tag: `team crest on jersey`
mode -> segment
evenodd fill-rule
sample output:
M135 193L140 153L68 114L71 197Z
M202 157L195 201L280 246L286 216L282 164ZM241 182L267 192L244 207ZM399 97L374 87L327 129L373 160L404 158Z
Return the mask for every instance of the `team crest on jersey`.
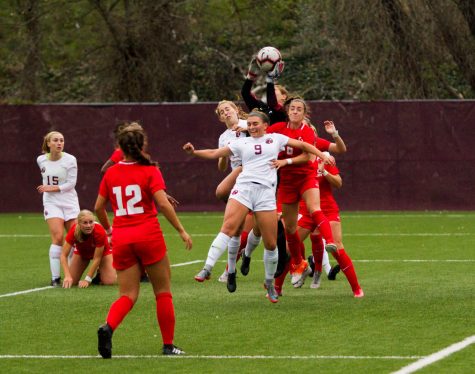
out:
M238 192L238 190L236 189L232 191L231 194L232 195L236 195Z
M269 138L267 139L266 139L265 143L268 144L269 144L273 143L273 139Z
M47 210L45 210L44 213L45 216L49 216L47 215L49 214Z
M42 167L41 169L41 173L45 173L46 170L45 167Z

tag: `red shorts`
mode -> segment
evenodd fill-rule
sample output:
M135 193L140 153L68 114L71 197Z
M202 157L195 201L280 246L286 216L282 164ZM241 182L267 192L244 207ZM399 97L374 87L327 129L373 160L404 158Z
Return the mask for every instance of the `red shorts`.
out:
M306 205L302 200L299 205L299 214L298 227L309 230L313 232L316 228L316 226L311 216L308 212ZM337 207L336 209L326 210L322 210L322 211L329 222L340 222L339 211Z
M113 255L113 267L117 270L124 270L138 263L140 263L145 266L150 265L159 261L165 256L167 250L164 238L162 233L155 234L153 238L141 241L136 237L134 241L130 241L130 237L137 234L137 231L135 227L129 228L118 228L113 230L113 245L112 249Z
M89 254L80 253L82 252L75 248L73 253L78 255L82 258L86 260L92 260L94 255L93 253ZM102 257L113 254L112 253L112 249L110 248L106 249L104 249Z
M277 197L278 201L282 204L293 204L299 202L304 192L310 189L315 188L319 188L319 185L315 175L296 175L291 178L281 178L280 183L278 188Z

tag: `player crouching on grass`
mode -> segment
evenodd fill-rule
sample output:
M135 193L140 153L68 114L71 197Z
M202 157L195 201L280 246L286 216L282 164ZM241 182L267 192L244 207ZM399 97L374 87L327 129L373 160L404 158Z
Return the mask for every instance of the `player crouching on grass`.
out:
M102 226L94 220L93 212L86 210L82 210L77 217L78 223L73 225L67 234L63 245L60 259L64 274L63 288L70 288L74 285L78 285L81 288L86 288L90 285L97 270L100 270L100 280L103 285L111 285L115 283L117 278L116 273L112 266L112 251L109 244L106 232ZM81 277L92 259L92 263L84 279L80 280ZM74 247L74 251L70 263L68 261L69 254Z

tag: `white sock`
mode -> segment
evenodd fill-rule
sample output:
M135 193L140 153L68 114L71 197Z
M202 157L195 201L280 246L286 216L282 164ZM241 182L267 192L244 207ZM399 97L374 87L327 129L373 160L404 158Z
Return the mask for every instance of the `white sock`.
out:
M236 271L236 265L237 255L239 250L240 244L240 236L233 236L229 242L228 245L228 273L235 273Z
M231 238L223 233L221 231L215 238L211 245L209 249L208 256L205 264L205 268L209 271L213 268L219 258L223 254L226 249Z
M268 280L272 280L274 279L274 275L277 269L278 259L278 250L276 247L273 251L265 249L264 248L264 253L263 258L265 270L265 279Z
M248 237L245 252L246 257L251 257L253 252L260 243L261 239L261 236L257 236L255 235L253 230L252 229L248 235Z
M50 268L52 276L52 280L57 279L55 278L60 278L61 274L60 256L62 250L62 246L51 244L49 250Z
M326 250L325 249L323 253L322 266L323 268L327 275L328 275L331 269L331 264L330 266L329 258L328 254Z

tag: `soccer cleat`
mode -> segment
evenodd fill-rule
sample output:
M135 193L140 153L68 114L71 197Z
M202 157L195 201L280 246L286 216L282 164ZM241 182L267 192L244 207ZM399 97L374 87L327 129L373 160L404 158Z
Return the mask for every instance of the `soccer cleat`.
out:
M281 287L275 286L274 287L276 292L279 297L283 295Z
M229 292L233 292L236 291L237 284L236 283L236 274L235 272L233 273L228 273L228 280L226 283L226 287L227 287Z
M142 276L141 274L140 283L148 283L150 282L149 278L147 274L143 274Z
M313 276L315 270L315 266L314 259L313 255L310 255L307 260L308 260L308 263L311 269L311 274L309 274L309 276Z
M186 353L180 348L172 344L165 344L167 345L163 345L163 355L185 355Z
M302 260L299 265L295 266L296 265L292 265L293 268L291 281L292 285L296 288L301 288L304 283L306 277L311 273L311 270L307 262L308 261Z
M240 270L242 274L242 275L247 276L249 272L250 268L251 257L246 256L243 252L242 259Z
M110 326L106 323L106 324L100 326L97 332L98 338L98 350L101 356L105 359L110 359L111 357L112 345L112 336L113 332Z
M362 289L360 287L358 290L354 291L354 297L356 298L360 298L364 297L364 293Z
M327 276L328 280L335 280L337 275L340 271L340 267L338 264L331 268L331 269Z
M266 297L271 303L276 303L278 302L278 298L279 296L272 282L267 283L267 280L264 284L264 288L267 290Z
M226 269L218 279L218 281L222 283L226 283L228 278L228 273Z
M322 273L318 271L315 271L313 275L312 283L310 284L310 288L315 289L320 288L321 282L321 275Z
M203 282L210 279L211 272L206 269L203 268L197 275L195 275L194 279L199 282Z
M92 280L91 284L96 285L100 285L101 282L100 273L98 270L97 272L93 279Z
M330 253L331 252L333 253L337 251L337 247L336 244L332 243L326 243L325 246L325 250Z
M56 278L52 280L51 281L50 285L53 287L61 287L61 278L59 277L57 278Z

